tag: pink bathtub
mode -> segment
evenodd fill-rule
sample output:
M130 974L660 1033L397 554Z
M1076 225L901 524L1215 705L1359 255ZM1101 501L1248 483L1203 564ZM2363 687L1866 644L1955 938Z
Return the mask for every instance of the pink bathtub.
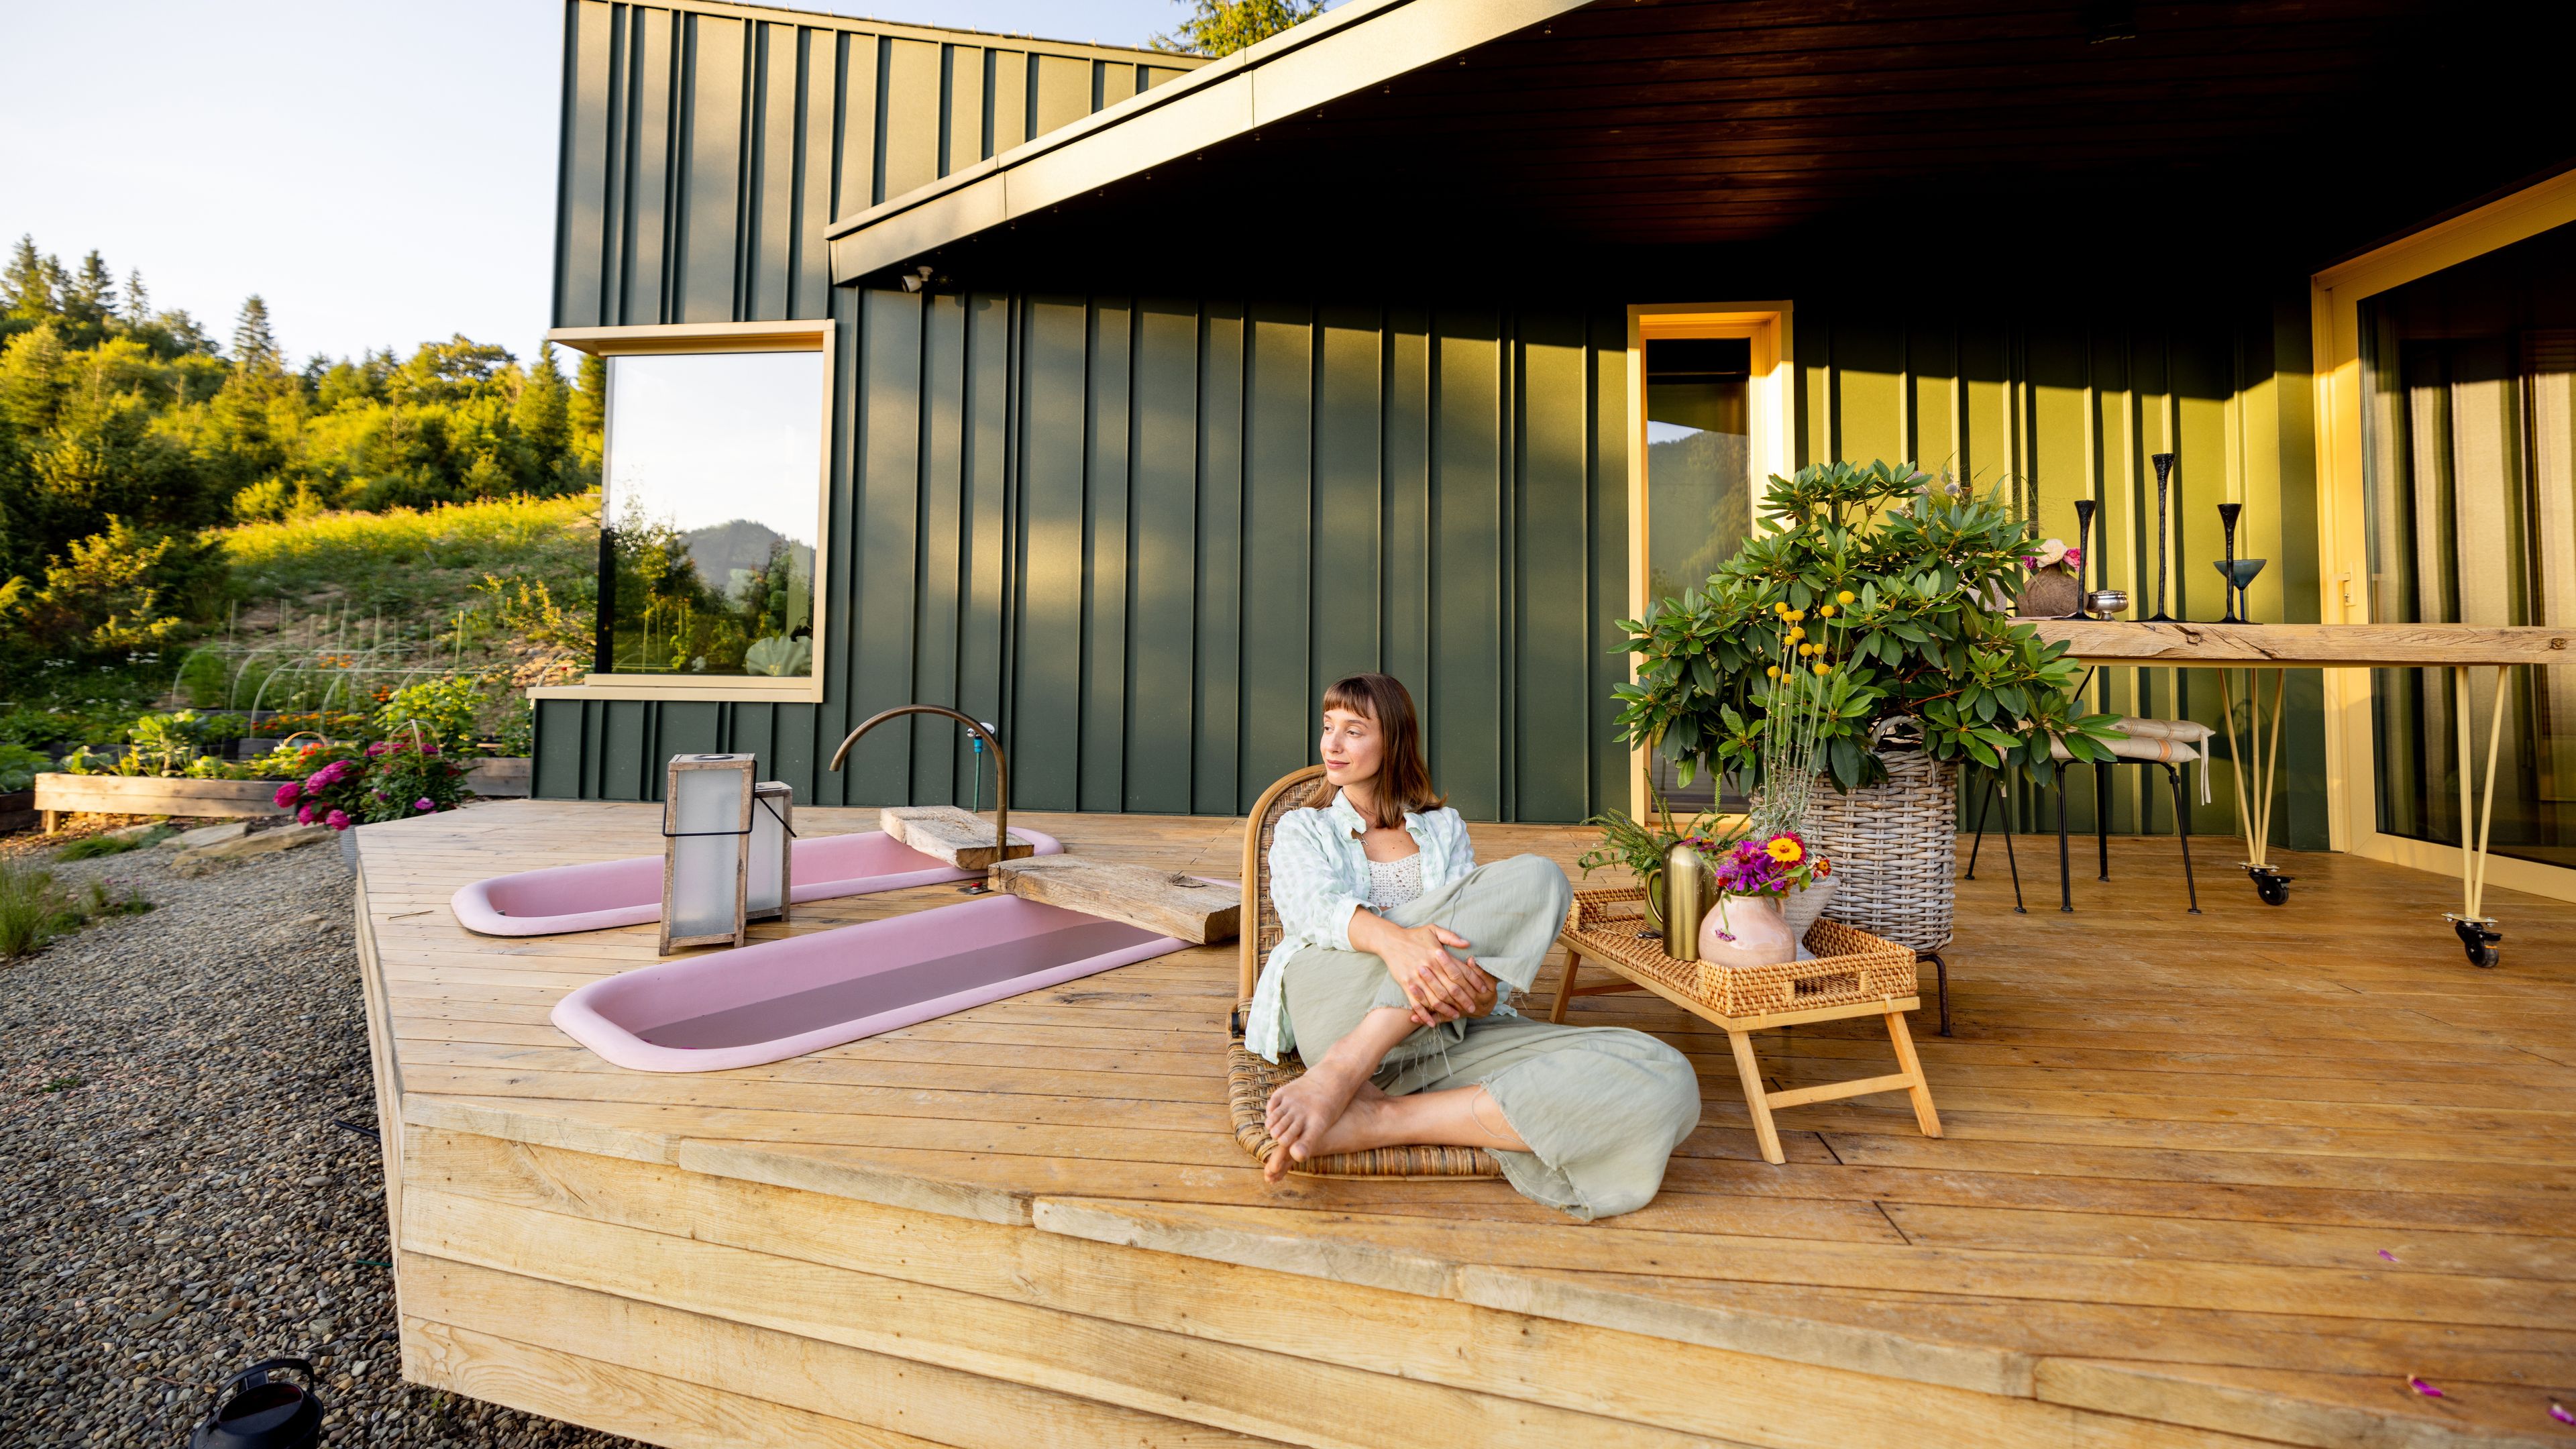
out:
M710 1071L759 1065L830 1047L1183 949L1186 943L1127 925L1011 896L995 897L657 964L589 984L558 1002L550 1016L558 1027L607 1061L633 1070L668 1072Z
M450 903L460 924L477 933L499 936L527 936L577 932L654 922L661 916L663 858L655 855L505 875L477 882L457 890ZM800 838L793 842L791 901L802 902L970 879L982 872L963 870L913 850L878 830L844 835ZM1013 828L1013 837L1030 842L1039 856L1060 853L1064 847L1054 838L1033 830Z

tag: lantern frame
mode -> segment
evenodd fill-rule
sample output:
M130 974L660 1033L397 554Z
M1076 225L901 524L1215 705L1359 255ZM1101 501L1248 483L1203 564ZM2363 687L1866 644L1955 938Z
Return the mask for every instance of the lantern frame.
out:
M748 871L757 787L757 759L749 754L672 755L667 763L662 830L666 842L659 955L694 946L721 944L739 946L746 942ZM729 931L688 935L675 934L674 920L682 841L725 835L734 839L731 926ZM682 831L678 823L683 774L725 770L740 775L739 807L731 829Z
M756 808L752 823L752 833L747 839L745 889L745 921L775 921L783 923L789 921L793 886L792 864L794 839L792 786L780 781L762 781L752 787ZM775 819L779 827L777 876L778 900L774 907L753 908L749 906L749 869L763 849L760 842L762 812Z

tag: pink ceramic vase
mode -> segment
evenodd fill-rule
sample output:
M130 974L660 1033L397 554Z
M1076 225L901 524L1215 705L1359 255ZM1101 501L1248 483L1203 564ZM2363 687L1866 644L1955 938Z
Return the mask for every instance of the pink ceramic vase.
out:
M1798 939L1787 923L1776 900L1767 896L1722 895L1704 917L1699 936L1700 960L1723 967L1756 967L1795 961Z

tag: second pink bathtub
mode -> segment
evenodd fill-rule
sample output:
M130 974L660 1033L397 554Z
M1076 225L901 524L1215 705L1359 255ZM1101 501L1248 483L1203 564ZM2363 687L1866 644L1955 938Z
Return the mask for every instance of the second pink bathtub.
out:
M498 936L528 936L577 932L648 923L660 918L664 861L657 855L524 872L475 882L456 891L450 903L460 924L477 933ZM983 872L960 869L909 848L880 830L850 834L800 838L793 841L791 901L803 902L971 879ZM1059 840L1031 829L1013 828L1012 837L1030 842L1039 856L1062 852Z

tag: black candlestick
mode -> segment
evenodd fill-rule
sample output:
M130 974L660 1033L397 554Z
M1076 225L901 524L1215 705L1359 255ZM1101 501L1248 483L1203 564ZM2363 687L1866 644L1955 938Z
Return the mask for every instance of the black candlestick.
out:
M2158 554L2155 592L2156 610L2146 622L2174 622L2164 606L2167 571L2167 506L2169 481L2176 461L2174 453L2159 453L2150 456L2157 476L2158 497Z
M2089 559L2091 552L2089 541L2090 526L2098 505L2093 499L2078 499L2074 503L2079 522L2079 537L2078 552L2079 560ZM2079 620L2088 620L2094 617L2086 608L2090 593L2084 586L2084 565L2080 561L2073 572L2078 586L2077 608L2064 618Z
M2234 502L2216 505L2222 521L2225 544L2225 564L2222 570L2226 607L2225 616L2218 622L2229 624L2244 623L2239 607L2239 590L2236 579L2235 536L2242 505Z

